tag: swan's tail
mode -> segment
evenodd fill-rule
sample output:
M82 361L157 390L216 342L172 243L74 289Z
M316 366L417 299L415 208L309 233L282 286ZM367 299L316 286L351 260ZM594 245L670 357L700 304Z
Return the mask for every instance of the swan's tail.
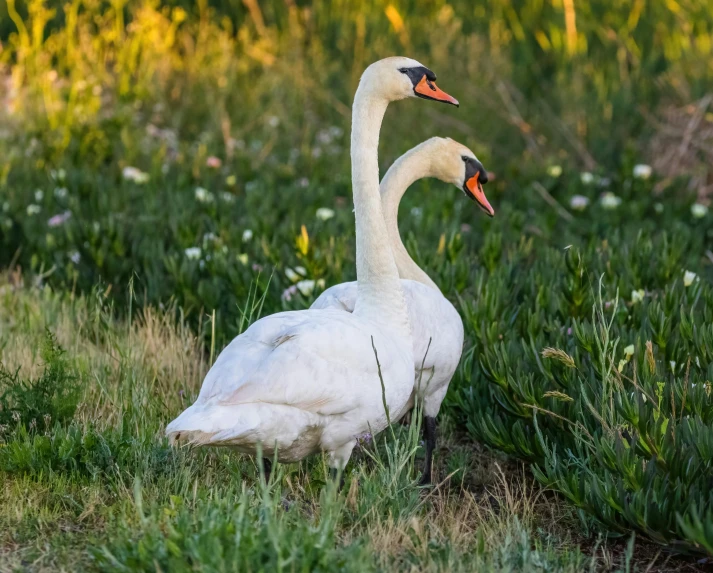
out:
M166 427L166 434L172 444L213 445L234 446L243 451L249 452L256 448L259 443L265 445L265 451L273 451L275 446L281 449L289 449L294 446L295 441L307 437L307 442L318 441L318 432L309 431L321 425L314 414L291 406L260 403L230 405L203 404L192 405ZM302 447L315 448L315 444L302 443Z

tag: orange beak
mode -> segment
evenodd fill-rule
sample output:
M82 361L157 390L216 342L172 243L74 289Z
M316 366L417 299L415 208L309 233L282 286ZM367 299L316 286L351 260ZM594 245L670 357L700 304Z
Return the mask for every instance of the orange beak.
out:
M493 208L490 204L484 193L483 188L479 181L479 173L477 173L466 182L466 187L471 196L490 217L493 217L495 213Z
M460 102L436 86L435 82L429 81L425 74L418 84L413 88L417 96L427 99L431 99L454 105L458 107Z

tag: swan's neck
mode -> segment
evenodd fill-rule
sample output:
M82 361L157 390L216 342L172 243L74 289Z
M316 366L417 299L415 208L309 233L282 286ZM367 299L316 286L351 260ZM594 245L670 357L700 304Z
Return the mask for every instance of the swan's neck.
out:
M416 181L422 178L432 176L430 161L422 153L418 153L419 148L415 148L405 154L395 161L385 175L380 186L382 206L386 226L390 239L390 243L400 278L414 280L440 291L435 283L416 263L411 257L405 247L400 236L398 225L398 211L400 202L407 189Z
M381 123L388 104L387 100L372 93L367 82L362 81L356 93L352 113L351 159L352 167L352 179L356 224L356 258L358 293L354 313L366 316L373 321L406 334L411 334L406 304L400 284L398 271L391 251L389 237L384 220L379 191L378 145Z

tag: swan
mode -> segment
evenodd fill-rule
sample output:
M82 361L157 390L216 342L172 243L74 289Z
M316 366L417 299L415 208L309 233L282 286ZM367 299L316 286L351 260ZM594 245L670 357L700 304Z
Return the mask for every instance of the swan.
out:
M418 179L432 176L461 188L490 216L495 214L483 191L482 184L487 183L487 173L471 150L450 138L434 137L420 144L399 158L386 173L380 185L382 208L386 225L408 308L412 330L415 377L412 394L407 407L412 407L416 394L423 400L423 429L426 448L425 464L421 480L422 486L431 482L432 455L436 440L436 418L450 382L460 360L464 336L461 318L455 308L443 295L435 283L410 257L400 237L397 220L399 203L409 186ZM348 282L331 287L322 293L312 305L313 309L340 309L353 312L358 291L357 282Z
M232 341L220 354L206 376L196 401L167 426L166 433L171 442L226 446L254 455L260 452L281 462L293 462L320 451L327 453L329 467L335 475L344 469L359 436L384 430L390 417L402 416L413 388L413 353L408 312L391 249L379 197L378 142L382 119L389 103L412 96L458 105L456 100L435 86L436 74L415 60L392 56L368 66L360 80L352 107L351 169L356 225L357 296L352 314L335 309L282 312L259 319Z

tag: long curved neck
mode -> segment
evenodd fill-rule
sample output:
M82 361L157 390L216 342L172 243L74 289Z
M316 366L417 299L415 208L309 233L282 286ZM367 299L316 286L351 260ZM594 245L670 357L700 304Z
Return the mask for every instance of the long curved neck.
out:
M407 189L416 181L422 178L433 176L430 161L420 145L403 155L393 163L383 178L380 186L381 200L385 223L390 239L390 243L400 278L413 280L424 284L440 292L440 290L436 284L416 263L411 257L405 247L400 236L398 225L398 211L400 202Z
M365 316L377 323L410 334L407 308L399 280L398 271L389 244L389 237L384 220L379 192L378 146L381 123L388 104L388 100L370 91L369 82L362 79L355 95L352 113L351 153L352 177L356 224L356 260L358 291L354 313Z

